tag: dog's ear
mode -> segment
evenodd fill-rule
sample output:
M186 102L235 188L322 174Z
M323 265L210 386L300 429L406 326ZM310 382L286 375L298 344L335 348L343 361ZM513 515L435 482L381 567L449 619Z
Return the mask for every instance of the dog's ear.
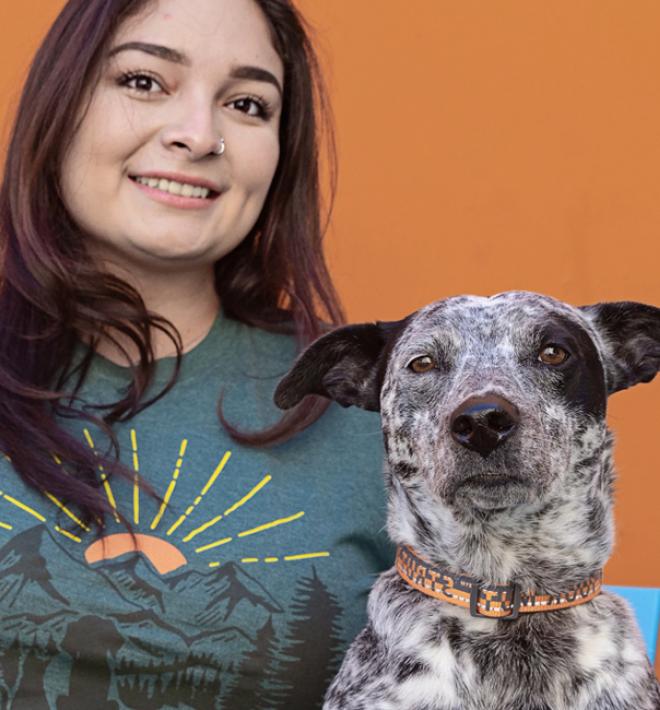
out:
M625 389L639 383L651 381L660 369L660 308L635 302L611 302L582 307L582 311L592 322L599 332L606 348L604 355L606 376L609 394Z
M313 394L320 395L334 400L344 407L355 405L368 410L378 411L380 407L380 382L388 345L404 321L387 323L370 323L341 327L317 339L300 355L289 372L280 382L275 391L274 400L279 409L288 409L298 404L306 395Z

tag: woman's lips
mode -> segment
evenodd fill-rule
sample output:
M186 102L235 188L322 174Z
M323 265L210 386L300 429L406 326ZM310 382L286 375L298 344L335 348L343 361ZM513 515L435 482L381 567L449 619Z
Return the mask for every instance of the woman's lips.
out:
M218 193L222 191L220 186L210 180L201 177L188 175L181 173L165 171L149 171L145 172L137 172L128 174L132 179L143 178L148 179L153 178L158 180L163 179L170 181L174 181L183 184L189 184L195 186L207 188L212 192Z
M207 209L214 205L220 193L215 191L211 192L207 197L189 197L175 194L138 182L135 178L130 177L132 184L152 199L163 204L181 209L200 210Z

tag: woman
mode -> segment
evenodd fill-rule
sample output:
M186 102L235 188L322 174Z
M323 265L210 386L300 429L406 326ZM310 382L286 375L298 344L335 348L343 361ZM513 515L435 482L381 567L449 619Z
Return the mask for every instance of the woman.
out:
M0 444L5 454L0 489L0 692L3 707L135 707L312 708L318 704L346 645L363 624L366 594L375 573L390 562L383 538L375 539L384 518L379 466L381 441L376 417L362 412L340 412L313 401L283 420L271 405L272 390L300 347L322 332L322 320L339 323L341 313L321 256L315 114L315 60L299 17L288 0L69 0L38 52L24 90L9 151L0 201L4 255L0 314Z

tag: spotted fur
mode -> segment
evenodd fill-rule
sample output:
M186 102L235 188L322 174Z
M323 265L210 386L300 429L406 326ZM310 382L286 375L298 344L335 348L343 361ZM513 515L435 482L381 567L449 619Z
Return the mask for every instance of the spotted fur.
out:
M386 481L389 493L388 531L394 543L411 546L432 563L476 578L484 585L518 583L522 588L556 592L568 590L603 567L611 552L613 541L612 501L614 477L611 436L605 422L607 395L640 382L649 382L660 368L660 309L636 303L616 303L577 308L537 294L513 291L488 298L465 296L435 302L399 322L348 326L321 338L304 353L278 388L276 402L290 408L308 394L320 394L342 403L380 411L387 454ZM353 643L327 695L324 710L658 710L660 692L629 606L606 591L587 604L559 611L522 615L514 621L471 617L469 611L426 596L404 584L394 568L380 576L369 597L369 623ZM514 404L521 422L508 440L485 457L458 444L449 431L453 412L470 397L495 394ZM570 354L565 363L550 366L539 360L539 352L548 343L558 344ZM421 356L431 356L435 366L426 373L413 372L409 363ZM504 485L484 485L489 476L507 476Z

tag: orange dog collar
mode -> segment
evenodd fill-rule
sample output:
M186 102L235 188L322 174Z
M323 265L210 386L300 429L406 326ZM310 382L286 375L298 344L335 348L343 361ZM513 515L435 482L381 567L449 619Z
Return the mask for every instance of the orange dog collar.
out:
M531 613L558 610L586 603L599 594L601 590L602 580L601 572L587 579L571 590L557 595L545 594L529 591L523 592L518 584L481 587L476 579L462 575L456 576L450 574L447 570L433 566L423 559L409 547L398 546L395 564L399 574L408 585L429 596L469 609L472 616L512 620L518 617L520 613Z

